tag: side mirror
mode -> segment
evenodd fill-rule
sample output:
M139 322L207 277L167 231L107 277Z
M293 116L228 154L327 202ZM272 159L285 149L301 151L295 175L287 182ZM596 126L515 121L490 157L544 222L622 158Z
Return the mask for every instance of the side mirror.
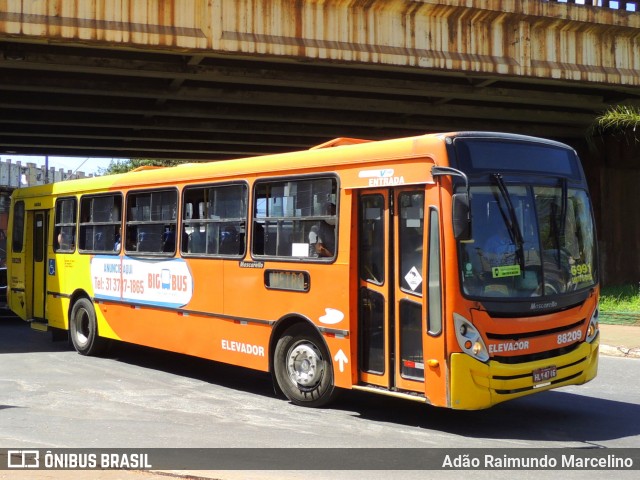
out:
M459 241L468 241L472 239L471 234L470 192L468 179L465 173L454 168L441 166L433 166L431 172L434 178L447 175L459 177L463 179L465 186L465 193L454 193L452 199L453 229L455 239Z
M459 241L466 241L471 240L471 222L469 198L469 193L457 193L453 195L452 211L453 209L453 225L454 237Z

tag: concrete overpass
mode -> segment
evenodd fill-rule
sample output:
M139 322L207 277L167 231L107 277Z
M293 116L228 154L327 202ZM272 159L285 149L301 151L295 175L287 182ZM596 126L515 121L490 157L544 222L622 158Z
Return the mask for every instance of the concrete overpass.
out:
M0 153L167 158L210 160L307 148L340 135L376 139L446 130L490 129L552 137L570 142L583 153L597 206L603 247L610 274L637 279L640 247L640 214L629 209L602 212L625 194L636 195L631 204L638 202L637 150L615 143L592 155L583 140L595 116L611 104L640 105L640 2L597 0L25 0L0 0ZM622 242L630 248L625 252L612 248Z
M0 2L0 151L57 155L214 159L300 149L337 136L384 138L430 131L486 128L562 138L582 138L595 116L613 102L640 105L640 14L634 11L640 2L505 0L4 0Z

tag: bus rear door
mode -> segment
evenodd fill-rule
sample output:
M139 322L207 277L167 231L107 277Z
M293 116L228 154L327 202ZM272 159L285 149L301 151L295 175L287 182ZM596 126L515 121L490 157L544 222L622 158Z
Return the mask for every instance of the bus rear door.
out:
M27 283L26 287L29 288L29 283L32 285L31 292L26 291L26 298L28 302L31 301L31 308L27 307L27 316L31 310L31 318L37 320L44 320L45 318L47 293L46 292L48 269L47 249L48 227L49 214L47 210L38 210L27 213L27 232L32 232L32 241L26 243L27 253L27 258L31 255L33 268L31 273L32 281Z

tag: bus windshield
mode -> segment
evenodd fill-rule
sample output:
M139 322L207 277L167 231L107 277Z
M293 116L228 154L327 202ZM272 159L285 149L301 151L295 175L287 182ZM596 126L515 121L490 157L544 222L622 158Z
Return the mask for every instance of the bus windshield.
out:
M473 221L472 241L460 243L460 260L463 290L468 297L503 297L514 298L550 296L575 291L593 286L597 279L595 234L587 192L579 188L567 188L566 181L560 181L560 186L508 185L498 178L490 184L472 186L470 190Z

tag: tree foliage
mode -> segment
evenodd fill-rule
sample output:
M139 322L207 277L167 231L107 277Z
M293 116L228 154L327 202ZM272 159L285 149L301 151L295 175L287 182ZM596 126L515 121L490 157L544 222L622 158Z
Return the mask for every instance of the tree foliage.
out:
M149 159L130 159L128 160L112 160L107 168L100 169L100 175L105 175L125 173L140 167L147 166L157 166L162 167L175 166L181 162L177 160Z

